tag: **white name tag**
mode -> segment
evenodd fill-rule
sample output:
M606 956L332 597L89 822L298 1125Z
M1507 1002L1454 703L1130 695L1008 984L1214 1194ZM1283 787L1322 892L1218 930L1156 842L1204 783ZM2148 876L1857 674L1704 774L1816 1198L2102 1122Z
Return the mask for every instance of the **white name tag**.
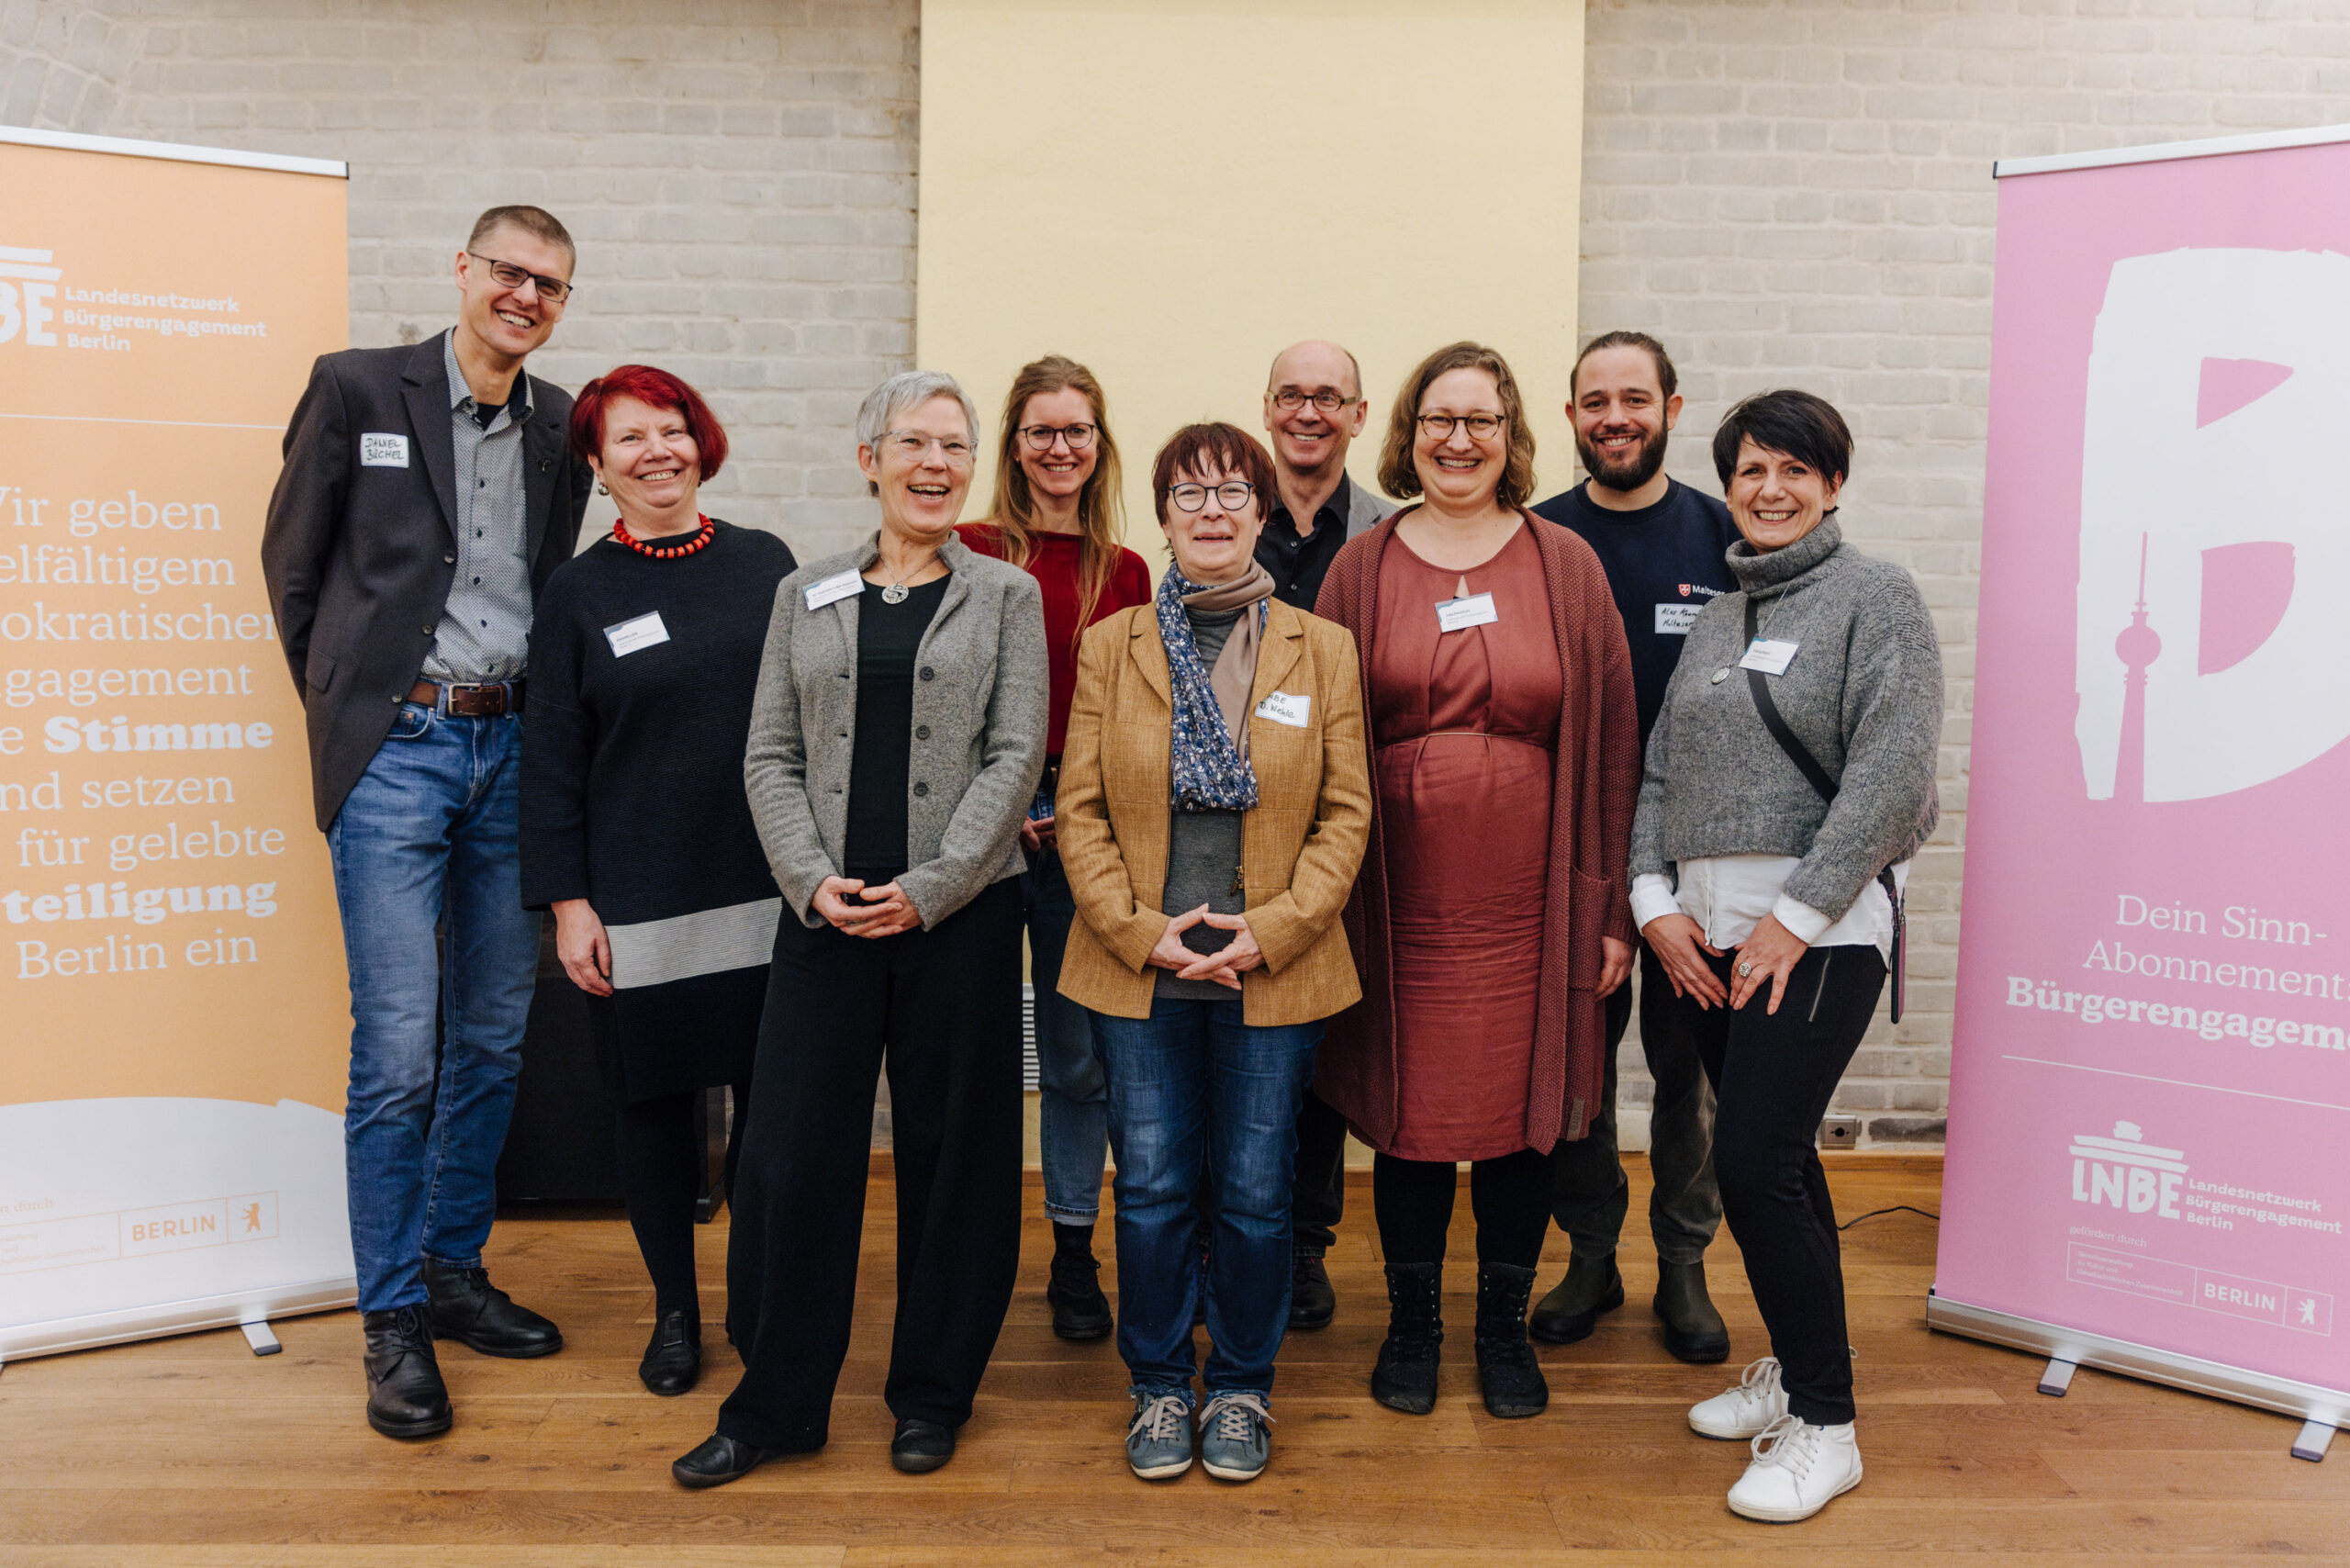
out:
M409 467L408 439L403 435L392 433L363 433L360 437L360 461L362 465L403 468Z
M865 586L860 572L851 569L810 585L804 590L806 608L811 610L860 593Z
M1294 695L1274 691L1253 710L1254 716L1292 727L1304 727L1308 722L1310 694Z
M1440 602L1437 606L1440 634L1497 622L1498 616L1492 592L1486 592Z
M670 636L657 610L603 628L614 656L618 657L670 641Z
M1794 642L1758 638L1753 640L1739 665L1740 668L1757 670L1774 676L1785 672L1796 654L1799 644Z
M1654 607L1654 634L1686 635L1702 610L1701 605L1684 603L1657 603Z

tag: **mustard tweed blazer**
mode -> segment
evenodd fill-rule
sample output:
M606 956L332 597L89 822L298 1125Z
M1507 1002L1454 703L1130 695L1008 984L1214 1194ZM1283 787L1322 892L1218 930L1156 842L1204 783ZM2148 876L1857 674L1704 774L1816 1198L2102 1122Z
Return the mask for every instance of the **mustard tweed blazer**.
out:
M1371 807L1363 695L1354 637L1339 626L1272 599L1250 700L1253 709L1275 691L1309 699L1304 726L1252 717L1247 734L1259 799L1243 820L1244 912L1265 961L1241 977L1244 1022L1253 1027L1297 1025L1325 1018L1354 1003L1361 993L1340 917L1367 844ZM1133 1018L1149 1016L1157 972L1147 960L1169 922L1161 909L1169 846L1171 707L1169 664L1152 604L1120 611L1091 627L1083 638L1058 789L1056 837L1080 917L1070 932L1058 986L1062 994L1098 1013Z

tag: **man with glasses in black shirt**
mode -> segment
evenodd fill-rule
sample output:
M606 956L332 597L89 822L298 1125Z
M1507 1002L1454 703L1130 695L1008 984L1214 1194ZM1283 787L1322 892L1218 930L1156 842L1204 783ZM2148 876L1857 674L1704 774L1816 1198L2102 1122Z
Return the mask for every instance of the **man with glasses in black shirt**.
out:
M1350 442L1364 428L1366 414L1359 365L1350 353L1335 343L1311 339L1286 349L1272 362L1264 399L1264 426L1269 435L1279 494L1270 501L1254 554L1273 578L1275 596L1295 608L1312 612L1330 564L1343 544L1380 522L1393 508L1375 492L1353 482L1345 467ZM1298 1121L1293 1203L1292 1329L1320 1329L1335 1316L1335 1297L1324 1260L1343 1209L1345 1122L1308 1089Z

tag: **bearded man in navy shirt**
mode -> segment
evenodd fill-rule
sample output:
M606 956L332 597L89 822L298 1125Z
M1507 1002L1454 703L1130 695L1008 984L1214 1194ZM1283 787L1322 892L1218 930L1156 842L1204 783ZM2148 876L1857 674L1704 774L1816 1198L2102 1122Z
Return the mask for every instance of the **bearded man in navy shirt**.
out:
M1683 407L1674 369L1662 345L1643 332L1610 331L1586 344L1573 371L1569 411L1587 480L1531 510L1576 532L1596 553L1609 581L1631 653L1643 751L1692 622L1707 600L1736 587L1724 557L1736 534L1725 504L1671 477L1662 469L1669 436ZM1722 1208L1710 1157L1714 1103L1695 1047L1676 1025L1672 986L1662 966L1643 946L1638 991L1643 1050L1656 1088L1651 1116L1651 1228L1659 1258L1659 1283L1653 1305L1669 1350L1685 1362L1720 1362L1729 1355L1729 1332L1707 1293L1702 1258L1718 1226ZM1617 1054L1633 1009L1634 988L1628 984L1607 997L1608 1058L1600 1109L1586 1138L1557 1145L1553 1163L1552 1215L1573 1246L1566 1278L1530 1314L1529 1332L1547 1342L1565 1345L1589 1336L1601 1315L1622 1305L1626 1294L1615 1256L1629 1198L1617 1148Z

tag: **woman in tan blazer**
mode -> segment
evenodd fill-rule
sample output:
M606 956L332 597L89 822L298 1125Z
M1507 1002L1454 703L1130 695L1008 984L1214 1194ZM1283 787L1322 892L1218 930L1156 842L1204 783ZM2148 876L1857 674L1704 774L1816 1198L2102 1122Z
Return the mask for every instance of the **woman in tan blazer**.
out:
M1089 1009L1107 1081L1115 1176L1120 1351L1129 1369L1136 1411L1125 1442L1131 1467L1145 1480L1181 1475L1193 1459L1193 1308L1203 1291L1211 1341L1196 1448L1211 1475L1245 1482L1262 1471L1270 1452L1268 1397L1288 1315L1294 1126L1326 1018L1356 1002L1360 991L1339 918L1366 845L1371 809L1359 658L1348 632L1271 599L1272 581L1252 554L1275 475L1262 446L1235 426L1211 423L1181 430L1157 456L1153 481L1158 514L1174 557L1153 604L1124 610L1090 629L1082 643L1057 801L1058 844L1079 913L1060 972L1060 992ZM1214 1208L1203 1282L1197 1196Z

